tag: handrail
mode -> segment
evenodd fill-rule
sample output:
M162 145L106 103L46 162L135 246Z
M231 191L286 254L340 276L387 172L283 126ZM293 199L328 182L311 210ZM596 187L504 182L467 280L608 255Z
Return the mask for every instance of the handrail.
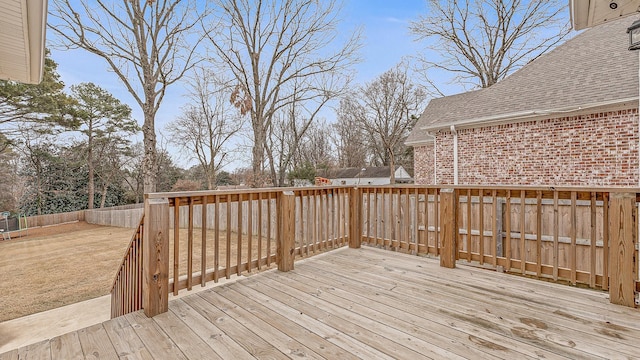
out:
M143 287L142 282L143 271L142 264L142 246L144 226L144 214L143 214L126 250L119 269L114 278L111 290L111 318L120 316L142 309L142 291Z

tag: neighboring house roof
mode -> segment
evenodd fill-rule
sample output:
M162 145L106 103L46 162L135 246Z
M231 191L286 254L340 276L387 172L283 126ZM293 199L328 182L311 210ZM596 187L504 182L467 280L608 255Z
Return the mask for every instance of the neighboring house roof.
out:
M370 167L364 168L356 167L337 169L331 171L327 174L327 178L334 179L340 179L363 178L390 178L390 166L384 167ZM396 165L395 167L396 171L402 166Z
M458 127L470 127L538 118L547 118L573 112L618 104L637 105L638 93L638 54L628 50L628 36L625 29L640 17L634 16L622 20L609 22L583 32L546 54L531 62L498 83L488 88L431 100L405 143L413 145L432 141L426 132L449 129L452 124Z
M47 9L48 0L0 0L0 79L17 81L23 83L38 84L42 78L44 64Z

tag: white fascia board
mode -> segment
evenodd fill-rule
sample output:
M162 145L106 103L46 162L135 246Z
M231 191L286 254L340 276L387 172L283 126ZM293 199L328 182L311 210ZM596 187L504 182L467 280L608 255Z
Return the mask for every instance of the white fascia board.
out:
M421 127L420 130L427 131L449 130L453 126L460 129L499 125L502 124L533 120L546 119L563 116L571 116L579 114L589 113L595 109L605 109L624 105L629 108L638 106L638 96L631 98L593 103L580 106L540 110L531 110L495 115L447 123Z
M25 40L29 42L25 46L29 53L27 56L29 69L28 70L29 77L25 82L33 84L41 83L44 68L46 32L48 0L24 0L23 9L26 13L26 32Z

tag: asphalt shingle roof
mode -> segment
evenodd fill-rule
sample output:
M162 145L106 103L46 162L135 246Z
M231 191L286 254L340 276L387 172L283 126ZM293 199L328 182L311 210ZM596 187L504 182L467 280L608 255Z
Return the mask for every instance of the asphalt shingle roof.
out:
M628 50L628 35L625 30L640 16L633 16L610 22L582 32L551 51L526 65L492 87L431 100L407 140L408 144L429 141L426 131L445 128L452 124L467 124L481 125L489 117L504 116L508 119L510 114L525 113L534 111L542 114L561 110L582 108L598 103L621 101L633 99L637 105L638 91L638 52Z
M336 169L328 173L328 178L335 179L361 178L388 178L390 175L390 169L389 165L384 167L366 167L364 171L361 170L364 168L356 167ZM397 170L400 166L396 164L395 169Z

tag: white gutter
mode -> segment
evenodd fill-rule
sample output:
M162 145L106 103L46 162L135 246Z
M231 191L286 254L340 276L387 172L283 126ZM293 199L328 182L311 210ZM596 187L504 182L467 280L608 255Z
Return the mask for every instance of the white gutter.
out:
M453 135L453 161L454 181L454 185L458 185L458 134L456 130L454 125L450 125L450 129Z
M430 144L432 142L429 140L416 140L412 141L405 141L405 145L408 146L421 146ZM431 136L433 135L429 135L427 136Z
M445 129L449 129L453 124L456 128L467 127L471 127L475 125L489 126L499 123L511 122L541 117L547 117L550 115L569 113L596 108L638 101L637 97L621 99L593 103L581 106L576 106L568 108L564 108L541 110L542 109L535 110L523 111L504 114L481 117L473 119L451 122L434 126L426 126L419 128L422 130L432 131Z

